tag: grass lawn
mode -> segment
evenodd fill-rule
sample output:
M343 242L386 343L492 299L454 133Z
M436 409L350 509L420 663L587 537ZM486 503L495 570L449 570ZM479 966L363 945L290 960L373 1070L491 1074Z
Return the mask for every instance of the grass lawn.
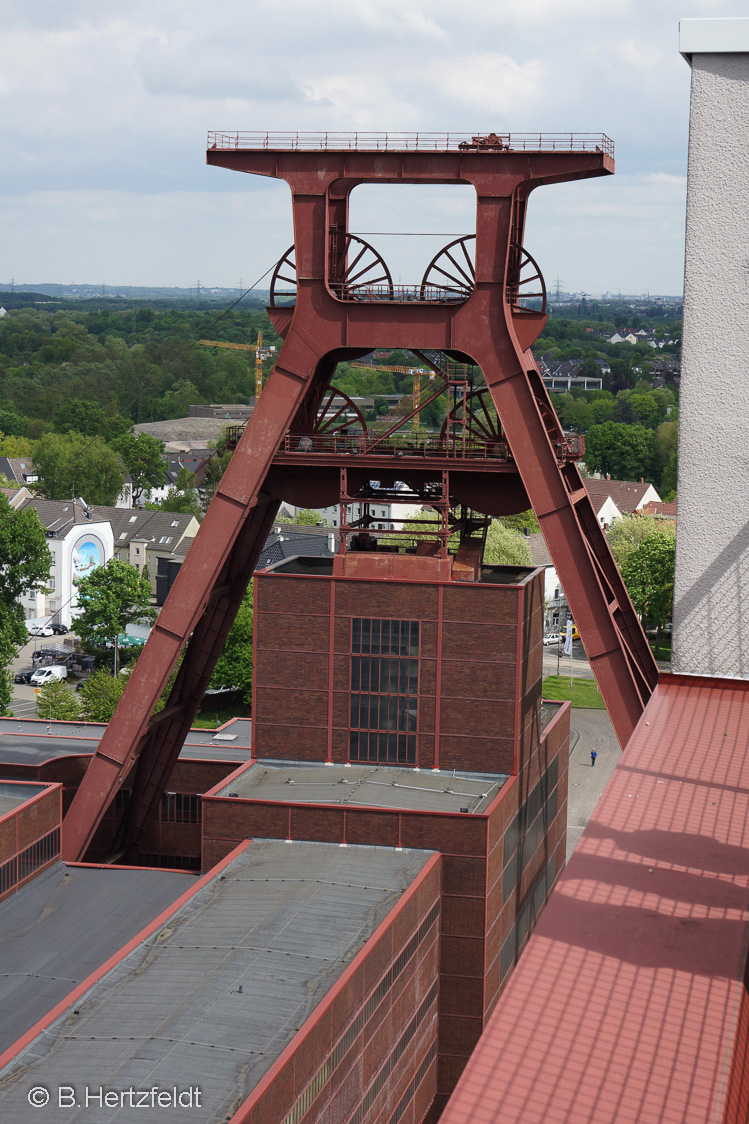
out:
M542 694L544 699L560 701L565 700L570 700L573 707L589 709L605 709L605 704L594 680L581 678L573 678L571 692L569 676L547 676L543 682Z
M242 708L235 707L219 708L209 708L199 711L192 724L192 728L210 729L222 725L226 722L235 717L249 717L249 714L238 713Z

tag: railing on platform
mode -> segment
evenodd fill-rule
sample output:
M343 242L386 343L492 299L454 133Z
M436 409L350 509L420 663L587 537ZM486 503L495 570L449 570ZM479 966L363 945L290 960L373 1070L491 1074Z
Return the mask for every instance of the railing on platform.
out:
M364 456L370 453L369 445L373 445L372 455L380 456L488 460L507 463L513 459L508 445L503 441L479 441L455 437L447 442L438 435L417 437L407 434L395 434L382 440L373 432L371 442L366 435L343 435L336 433L328 435L308 434L287 434L279 451L286 454ZM568 435L556 447L557 459L561 463L583 459L585 447L583 436ZM226 442L228 448L235 449L244 431L244 426L227 427Z
M343 283L329 282L329 289L336 299L346 302L434 303L453 303L464 302L471 294L471 290L457 290L439 286L409 285L398 284L362 285L352 288Z
M580 133L505 133L499 134L368 132L281 133L233 131L209 131L207 149L230 150L360 151L423 152L470 152L493 153L505 151L516 152L601 152L610 157L614 157L614 142L604 134Z

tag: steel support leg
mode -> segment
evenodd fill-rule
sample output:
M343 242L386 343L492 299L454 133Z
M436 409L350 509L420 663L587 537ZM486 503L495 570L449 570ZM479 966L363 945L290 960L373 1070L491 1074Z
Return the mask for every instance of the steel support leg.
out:
M509 333L500 355L486 353L481 356L482 369L528 495L561 582L620 743L624 748L657 682L657 667L577 468L572 462L560 467L553 443L555 414L531 355L515 348Z
M276 510L270 498L260 493L274 456L307 391L320 357L304 334L295 332L293 324L275 367L223 477L199 531L68 812L63 825L62 856L67 861L82 860L113 797L145 752L144 762L136 774L136 788L131 797L132 810L124 825L128 845L141 835L168 782L168 774L200 702L200 689L209 679ZM190 636L192 640L164 710L153 717L154 708Z

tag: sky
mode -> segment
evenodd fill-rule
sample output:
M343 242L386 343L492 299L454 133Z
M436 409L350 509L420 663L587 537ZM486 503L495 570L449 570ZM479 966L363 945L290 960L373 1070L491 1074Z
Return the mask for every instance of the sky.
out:
M48 282L118 285L249 286L280 258L292 241L290 197L286 184L205 165L207 130L302 131L604 132L616 142L616 176L538 189L531 198L525 242L546 276L548 287L587 292L679 294L682 290L685 191L690 69L678 52L678 19L746 15L742 0L408 0L217 0L67 0L0 2L0 124L5 158L0 173L0 287ZM426 233L420 238L369 237L390 264L394 279L416 284L440 244L474 228L475 201L469 188L356 188L351 198L351 230Z

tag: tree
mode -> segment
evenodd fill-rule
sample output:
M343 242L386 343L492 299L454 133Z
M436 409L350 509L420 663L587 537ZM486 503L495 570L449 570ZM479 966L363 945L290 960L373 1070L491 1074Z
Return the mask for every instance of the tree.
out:
M6 435L0 428L0 456L7 457L30 457L33 449L33 445L31 441L26 438L21 436Z
M0 715L9 715L12 695L11 677L7 669L18 649L28 639L19 598L25 593L45 586L49 578L51 555L47 544L45 531L35 510L13 510L4 496L0 495L0 670Z
M60 434L49 433L42 436L35 446L33 458L39 481L33 488L48 499L67 499L79 495L89 504L113 505L124 488L125 474L120 457L106 445L102 437L86 437L77 433Z
M591 426L586 435L585 463L591 471L610 474L613 479L628 480L650 479L652 473L654 457L654 432L641 425L631 425L609 421L601 425Z
M622 567L622 575L636 611L652 625L656 626L656 653L660 647L663 625L670 619L673 601L675 550L675 538L663 531L656 531L646 538L626 559Z
M108 641L114 646L115 658L115 675L118 667L118 636L125 631L128 624L138 621L155 619L156 611L150 607L151 588L148 580L139 575L137 568L127 563L112 559L105 565L97 568L87 577L78 581L78 603L81 611L76 620L76 630L84 644L97 647Z
M253 621L253 585L251 581L246 591L210 681L210 687L217 688L231 686L241 689L243 700L248 706L251 702L252 693Z
M483 561L488 564L492 564L516 566L528 566L532 564L529 545L525 536L517 533L506 526L498 519L493 519L488 531Z
M320 511L312 509L299 509L293 518L282 516L277 517L275 522L281 524L287 524L315 526L324 520Z
M147 498L152 488L162 485L166 478L163 457L164 443L144 432L136 436L132 430L110 441L110 445L121 457L132 482L133 503L137 505Z
M80 691L83 717L88 721L108 723L112 716L127 683L127 677L123 675L112 676L108 670L102 669L90 675L85 681Z
M56 413L54 419L54 428L59 433L75 432L87 436L105 436L107 431L107 421L104 411L99 403L91 400L69 399L62 404Z
M500 517L500 521L504 526L517 533L524 533L527 527L529 533L538 533L540 530L535 514L531 508L518 514Z
M631 553L635 550L648 538L656 532L661 532L675 539L676 525L674 521L658 519L654 516L634 514L623 516L613 522L605 534L614 559L620 570Z
M38 717L47 720L54 719L66 721L76 720L80 715L81 708L75 692L71 690L63 680L53 679L42 686L36 699L37 713Z

